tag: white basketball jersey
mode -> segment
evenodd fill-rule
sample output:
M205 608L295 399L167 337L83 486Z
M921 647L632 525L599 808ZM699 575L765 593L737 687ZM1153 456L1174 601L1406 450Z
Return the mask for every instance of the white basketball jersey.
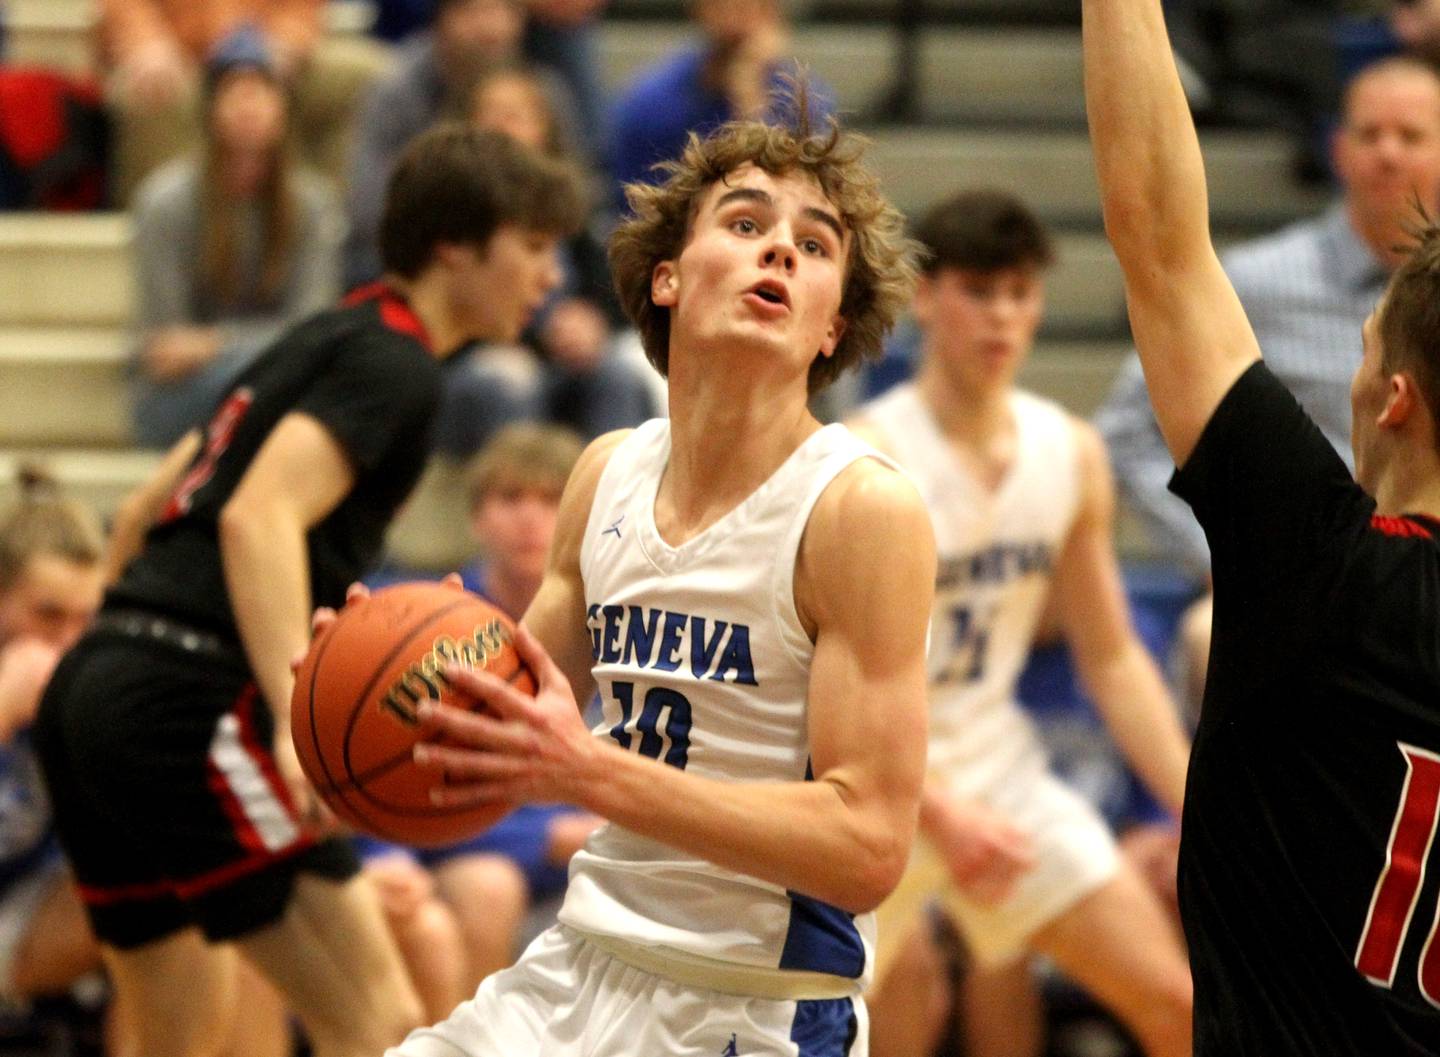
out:
M895 388L861 410L891 453L917 484L932 516L939 560L929 653L930 764L957 792L981 795L998 783L1047 767L1047 757L1032 725L1013 695L1046 601L1053 568L1077 515L1080 493L1078 453L1073 424L1059 406L1018 390L1010 398L1018 436L1015 461L997 490L988 489L960 459L913 384Z
M835 476L860 458L875 457L893 465L838 424L823 428L808 438L764 484L719 521L677 548L661 539L653 519L656 494L671 451L668 421L647 422L617 447L600 478L580 556L603 720L593 731L627 749L705 777L739 781L805 781L811 777L807 722L807 695L813 646L794 609L793 574L798 547L815 502ZM873 915L853 916L835 907L732 871L610 823L595 834L573 861L560 921L586 933L659 949L679 959L700 959L767 971L827 974L859 989L867 980L873 946Z

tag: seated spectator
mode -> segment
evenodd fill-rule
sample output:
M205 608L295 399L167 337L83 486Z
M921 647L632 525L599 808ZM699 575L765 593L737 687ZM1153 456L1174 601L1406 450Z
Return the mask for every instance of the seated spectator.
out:
M479 346L450 374L438 431L441 450L463 457L480 449L495 430L512 421L543 419L568 425L587 438L635 424L653 415L655 411L647 381L648 366L621 360L614 348L615 331L625 320L615 298L603 246L593 231L583 231L567 244L562 255L564 280L523 338L540 358L521 350ZM499 131L553 156L564 157L568 146L539 76L520 67L497 67L476 81L468 105L468 118L479 127Z
M363 837L360 844L372 867L388 873L404 866L397 858L401 853L431 870L440 893L459 919L467 963L464 991L470 994L483 978L513 962L531 909L563 892L568 862L601 820L571 806L523 806L477 838L449 848L409 852ZM488 599L518 621L539 588L564 486L583 447L578 437L558 427L520 424L502 430L472 462L469 472L470 532L483 553L460 573L466 588ZM403 574L391 573L373 583L404 579Z
M489 67L519 60L525 13L521 0L435 0L433 29L410 37L399 49L394 70L370 88L361 106L350 163L346 202L349 226L344 255L344 280L348 289L370 282L379 277L378 236L383 191L396 159L407 142L442 118L465 112L474 81ZM570 130L576 127L574 104L567 87L556 77L545 75L545 86L560 125Z
M1409 53L1433 63L1440 62L1440 0L1391 0L1389 12L1390 26L1401 47Z
M99 66L106 76L109 97L117 119L117 179L120 201L128 201L148 172L189 149L203 135L202 65L236 33L260 34L274 57L278 75L293 96L297 144L308 162L338 184L343 177L355 107L362 90L382 71L386 52L373 41L325 35L325 0L229 0L225 3L191 0L99 0Z
M64 993L76 980L100 967L99 949L52 832L49 803L28 734L43 690L59 657L79 636L100 606L103 582L103 541L98 522L90 510L56 495L51 481L29 471L22 474L20 501L0 520L0 1003L13 1007L43 996Z
M584 150L598 161L601 144L596 136L603 123L603 91L601 86L596 52L598 17L608 0L524 0L527 16L521 52L525 60L554 70L565 82L577 105L578 128ZM437 0L377 0L375 21L371 31L377 37L395 43L429 26L435 16Z
M338 202L326 181L295 165L287 146L288 100L274 63L258 34L235 35L216 55L206 74L206 136L202 154L176 161L152 175L141 189L134 214L140 338L132 387L135 438L144 446L167 447L205 417L236 375L292 323L333 303L339 293L340 220Z
M581 149L598 164L602 161L605 94L601 83L598 50L598 19L608 0L526 0L529 13L523 47L526 60L554 70L565 80L575 101Z
M789 48L789 27L780 0L689 0L692 20L701 33L701 41L679 50L639 76L618 100L609 132L610 171L619 184L655 181L654 164L678 157L691 131L703 136L728 120L765 115L784 83L785 65L782 60ZM827 91L811 80L812 109L823 113L832 108Z
M374 881L388 927L395 940L426 1017L442 1019L474 991L472 986L467 989L468 961L457 916L448 904L438 897L434 877L412 850L358 834L354 840L364 859L364 872Z

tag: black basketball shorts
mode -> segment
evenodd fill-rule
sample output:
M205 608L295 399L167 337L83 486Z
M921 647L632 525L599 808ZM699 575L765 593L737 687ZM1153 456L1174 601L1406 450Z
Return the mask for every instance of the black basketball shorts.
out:
M273 719L241 657L200 656L168 643L98 629L90 633L58 666L41 704L34 737L54 806L56 828L99 939L119 949L135 948L195 924L215 942L241 937L280 919L286 909L297 876L304 871L343 882L359 871L357 858L345 840L320 837L302 824L289 791L279 777L272 751Z

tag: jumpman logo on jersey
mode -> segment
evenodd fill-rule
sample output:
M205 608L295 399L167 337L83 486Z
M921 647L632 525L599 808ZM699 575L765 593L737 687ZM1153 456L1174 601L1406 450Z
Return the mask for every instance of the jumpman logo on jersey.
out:
M719 1057L739 1057L739 1052L737 1046L737 1038L736 1034L732 1033L728 1044Z
M611 526L602 532L602 536L612 533L620 540L623 536L619 526L625 519L626 515L622 514Z

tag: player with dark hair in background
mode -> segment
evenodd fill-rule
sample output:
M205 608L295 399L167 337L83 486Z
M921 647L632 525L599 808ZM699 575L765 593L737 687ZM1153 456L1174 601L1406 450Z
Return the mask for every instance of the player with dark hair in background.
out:
M440 393L440 361L470 339L512 340L557 280L556 241L583 218L576 174L499 136L455 126L426 133L409 147L389 186L382 237L387 273L384 280L293 328L239 377L205 428L186 435L120 513L110 561L117 576L94 628L61 663L41 706L36 741L55 804L56 823L116 987L146 1056L201 1053L234 1014L232 944L276 985L303 1025L318 1057L373 1057L419 1020L419 1006L350 845L321 831L289 737L290 660L306 646L312 605L337 602L377 555L386 526L419 478Z

